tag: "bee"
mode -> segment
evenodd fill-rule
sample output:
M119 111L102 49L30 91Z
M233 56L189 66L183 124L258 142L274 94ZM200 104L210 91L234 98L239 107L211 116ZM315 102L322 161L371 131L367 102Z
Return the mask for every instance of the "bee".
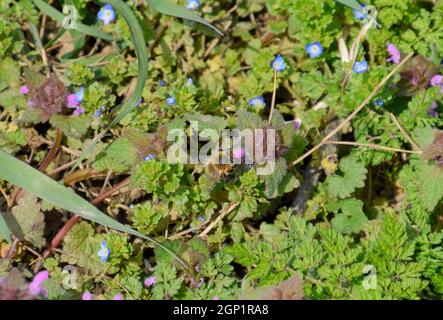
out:
M234 168L234 164L224 164L220 162L225 153L220 151L215 153L209 158L205 164L204 169L206 175L210 181L210 185L208 189L211 191L222 178L226 181L227 177L231 174Z

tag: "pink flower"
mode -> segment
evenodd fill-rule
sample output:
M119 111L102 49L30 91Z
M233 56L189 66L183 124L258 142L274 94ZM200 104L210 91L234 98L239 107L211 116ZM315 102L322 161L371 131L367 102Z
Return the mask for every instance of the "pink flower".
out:
M302 124L302 120L297 118L297 119L294 120L294 127L296 130L300 128Z
M123 296L121 295L115 295L113 299L114 300L124 300Z
M156 280L157 279L153 276L149 276L149 277L145 279L144 284L146 287L150 287L155 284Z
M80 103L77 99L77 98L75 94L71 94L67 96L67 105L69 108L73 108L77 107Z
M387 50L390 55L390 56L387 60L387 62L392 62L396 64L399 64L401 59L401 54L399 50L392 44L388 44L387 49Z
M82 296L82 300L92 300L92 296L90 292L86 291L87 292L84 292Z
M213 300L219 300L221 299L217 296L216 296L211 299Z
M242 159L245 155L245 150L242 148L240 148L233 151L233 157L237 159Z
M48 271L39 271L34 277L32 281L29 285L28 290L29 294L36 296L41 295L46 297L48 296L48 292L47 291L43 286L44 282L49 278L49 274Z
M78 106L79 107L75 107L77 108L75 109L73 114L77 116L78 116L84 113L85 111L83 108Z
M25 85L20 88L20 92L25 95L27 95L29 93L29 89L28 86Z
M443 93L443 75L441 75L437 74L439 75L435 75L431 78L430 85L433 86L440 86L441 89L440 92Z

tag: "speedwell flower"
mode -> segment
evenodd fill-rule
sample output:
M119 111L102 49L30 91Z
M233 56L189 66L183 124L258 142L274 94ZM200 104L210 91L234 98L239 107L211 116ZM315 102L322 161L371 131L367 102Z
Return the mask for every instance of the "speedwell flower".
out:
M353 71L358 74L360 74L366 72L368 69L368 63L367 61L363 59L364 60L355 62L354 66L353 67Z
M200 1L198 0L188 0L187 3L186 8L190 10L197 10L200 6Z
M111 4L106 4L105 6L101 8L97 15L98 19L102 21L103 21L104 24L107 25L114 21L116 16L115 12Z
M384 101L381 99L377 99L374 101L374 105L378 106L382 106L384 105Z
M361 4L362 9L361 11L354 9L353 10L355 19L360 20L364 20L367 16L367 6L365 4Z
M166 99L166 103L171 106L172 106L176 104L176 100L174 96L172 95L170 96L167 98Z
M256 107L264 107L265 105L264 97L262 96L259 96L252 98L248 100L248 104L251 106Z
M433 101L429 107L428 114L430 116L436 118L440 115L439 114L437 110L438 106L436 101Z
M286 68L287 67L284 59L281 55L277 55L272 61L271 63L271 67L275 70L279 72L284 71Z
M155 159L155 155L151 154L148 155L144 157L144 161L149 161Z
M441 89L440 92L443 93L443 75L442 75L439 74L432 77L430 83L431 86L440 86Z
M110 249L107 247L106 242L107 241L102 241L101 244L99 251L97 252L97 256L99 256L102 262L106 262L110 254Z
M298 118L294 120L294 127L296 130L300 128L302 123L302 120Z
M323 48L320 42L315 42L308 44L305 48L305 50L311 59L313 59L319 57L323 54Z

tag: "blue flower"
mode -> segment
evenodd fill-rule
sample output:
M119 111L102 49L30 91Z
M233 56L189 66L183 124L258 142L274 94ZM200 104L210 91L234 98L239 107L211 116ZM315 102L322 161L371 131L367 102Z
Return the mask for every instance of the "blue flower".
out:
M204 216L198 216L198 220L201 222L204 222L205 220Z
M175 105L176 104L176 100L174 96L173 95L169 96L166 100L166 103L171 106Z
M83 101L84 97L85 87L82 86L75 94L75 98L79 104L80 103Z
M148 155L144 157L144 161L149 161L155 159L155 155L151 154Z
M361 4L362 10L363 11L361 11L354 9L353 10L355 19L360 20L364 20L367 16L367 9L365 4Z
M103 21L104 24L107 25L113 21L115 20L116 15L114 10L113 9L112 5L108 4L105 5L105 6L101 8L97 15L98 19L102 21Z
M259 96L252 98L248 100L248 104L251 106L256 107L264 107L265 105L264 97L262 96Z
M188 0L187 3L186 8L190 10L197 10L200 6L200 1L198 0Z
M271 67L275 70L279 72L284 71L286 68L287 67L284 59L281 55L277 55L272 61L271 63Z
M305 50L308 54L311 59L313 59L319 57L323 54L323 48L320 42L315 42L308 44L305 48Z
M190 76L187 80L186 84L189 85L193 85L193 80Z
M159 82L159 86L162 87L163 87L167 84L166 83L164 80L160 80Z
M106 262L110 254L110 249L107 247L106 242L107 241L102 241L101 244L100 249L97 254L97 256L99 256L102 262Z
M384 101L381 99L377 99L374 101L374 105L378 106L382 106L384 105Z
M354 66L353 67L353 71L359 74L366 72L368 69L368 63L367 61L363 59L364 60L355 62Z
M102 112L99 108L98 110L96 110L93 116L95 117L93 118L100 118L98 117L102 116Z

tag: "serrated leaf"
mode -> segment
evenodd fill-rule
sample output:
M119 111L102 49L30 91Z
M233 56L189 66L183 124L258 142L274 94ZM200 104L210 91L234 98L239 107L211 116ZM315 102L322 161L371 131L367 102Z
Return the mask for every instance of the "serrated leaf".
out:
M443 170L437 167L426 165L420 169L419 176L421 181L419 183L419 196L423 205L427 210L432 211L443 197Z
M94 237L94 230L92 226L86 222L82 221L76 225L68 232L63 241L63 252L61 256L61 261L77 265L88 270L93 274L98 274L105 266L97 255L100 248L100 240Z
M347 199L339 202L339 206L341 210L341 213L337 214L331 221L333 228L342 233L357 233L361 231L368 220L366 216L363 211L363 202L359 200L355 199Z
M237 115L237 126L239 130L243 130L248 129L252 130L259 129L263 128L264 122L258 115L243 110L239 110L236 115Z
M50 119L50 123L53 127L61 129L61 130L66 136L71 137L75 139L80 139L86 134L89 127L91 121L90 117L85 115L77 116L68 116L57 114L53 114Z
M280 185L287 173L287 163L284 158L280 158L275 161L275 169L271 174L262 176L262 178L265 183L265 193L266 197L273 199L279 196L279 192Z
M137 158L137 154L134 146L130 143L128 139L124 138L119 138L109 145L104 152L98 155L95 162L94 161L93 167L99 171L110 170L117 173L122 173L129 170L133 166L135 161Z
M367 171L363 163L359 162L355 157L351 155L341 160L339 166L342 176L338 175L330 176L327 181L328 181L328 191L330 195L334 197L345 198L351 195L355 189L363 187L366 176Z
M223 129L228 125L227 120L222 117L214 116L210 115L194 114L196 113L192 114L185 114L184 117L187 121L196 121L198 124L198 130L201 131L207 129L211 129L215 130L219 132Z
M14 234L18 236L21 239L31 242L35 247L40 248L44 246L46 242L43 236L45 226L44 219L44 215L41 211L41 206L36 197L31 194L27 193L18 200L18 204L11 209L11 221L7 217L8 224L11 228Z

